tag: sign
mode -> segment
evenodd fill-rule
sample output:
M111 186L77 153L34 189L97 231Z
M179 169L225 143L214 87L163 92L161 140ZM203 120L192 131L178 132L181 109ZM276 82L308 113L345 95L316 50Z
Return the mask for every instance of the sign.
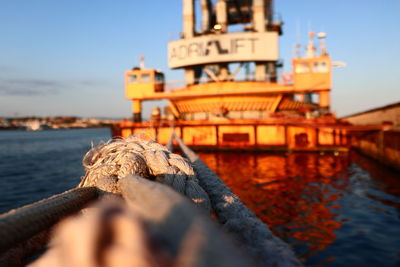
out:
M265 61L274 61L278 60L278 33L274 32L257 33L251 32L235 33L209 35L175 41L168 43L168 62L170 68L180 68L195 65L230 62Z

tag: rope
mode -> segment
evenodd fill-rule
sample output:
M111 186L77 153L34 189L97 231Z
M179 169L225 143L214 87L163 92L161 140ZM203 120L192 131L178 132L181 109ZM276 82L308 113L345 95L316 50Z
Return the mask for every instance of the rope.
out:
M224 236L206 215L203 210L193 209L193 205L182 197L184 193L195 205L201 206L210 212L210 199L219 221L227 231L233 233L241 246L263 266L297 266L301 265L287 245L275 236L271 232L223 183L183 142L180 138L176 137L179 145L190 161L178 155L172 153L164 146L132 135L125 140L115 139L92 148L84 157L83 162L86 172L78 188L29 205L0 216L0 253L48 228L65 216L80 209L90 200L96 198L101 191L110 192L114 194L105 194L101 197L119 199L115 207L112 201L108 200L109 208L89 209L84 215L99 214L82 225L72 223L73 228L58 233L53 241L52 247L38 262L38 266L60 266L68 262L73 266L243 266L255 266L232 243L228 237ZM168 258L160 249L168 250ZM125 202L119 197L114 195L121 194ZM118 216L123 214L122 222ZM176 191L170 190L168 186Z
M154 141L142 139L137 136L132 135L126 139L113 139L108 142L92 148L84 157L83 161L83 165L86 170L86 174L78 187L95 186L104 191L119 194L121 191L118 185L118 181L129 174L133 174L168 185L177 191L185 195L198 205L210 211L210 204L209 199L205 191L199 186L198 181L192 167L187 160L179 155L171 153L165 146L159 144Z
M25 266L29 263L27 259L31 257L35 257L39 252L45 248L48 243L50 239L51 229L49 229L34 235L33 237L26 240L16 245L9 249L5 252L0 254L0 266Z
M180 195L171 190L163 186L144 179L138 176L130 175L119 181L120 182L124 199L128 200L129 205L139 212L142 216L151 222L153 234L162 236L165 243L166 247L172 255L185 254L191 254L186 250L190 250L190 245L182 242L195 243L201 241L195 248L197 254L192 261L197 261L197 264L193 264L188 266L254 266L254 264L249 264L247 257L234 246L232 241L220 231L205 213L193 208L193 205ZM188 257L190 255L181 255ZM198 238L202 240L195 240Z
M174 146L174 136L172 133L168 141L167 147L169 151L173 152ZM174 132L174 128L172 127L171 128Z
M0 216L0 253L1 253L40 232L49 228L61 219L66 216L81 209L88 201L97 197L97 188L89 187L87 188L83 188L73 189L65 192L20 208L11 211Z
M220 230L204 211L196 208L188 199L165 185L133 175L118 180L118 184L121 189L123 198L117 198L111 194L104 195L98 203L84 215L68 219L60 224L57 228L49 250L40 258L30 266L37 267L52 266L56 267L67 266L92 266L117 267L139 266L143 267L180 266L228 266L237 267L256 266L248 257L233 244L232 240Z
M266 225L250 210L242 203L238 196L233 193L211 169L191 150L183 142L176 134L175 137L182 151L191 162L198 176L199 182L202 187L207 193L210 198L212 207L215 212L220 223L223 224L224 229L233 234L242 246L254 256L260 262L262 266L302 266L302 265L287 244L274 235Z

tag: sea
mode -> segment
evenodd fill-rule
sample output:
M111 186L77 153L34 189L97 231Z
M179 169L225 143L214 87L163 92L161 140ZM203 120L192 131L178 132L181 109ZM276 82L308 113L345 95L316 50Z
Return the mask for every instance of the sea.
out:
M300 259L308 266L400 266L400 173L379 164L375 161L353 151L346 153L250 153L242 152L198 153L201 158L242 200L250 208L268 225L274 233L290 245ZM62 192L77 186L84 172L81 162L84 155L93 146L110 139L112 132L108 129L75 129L71 130L17 131L0 131L0 213L4 212Z

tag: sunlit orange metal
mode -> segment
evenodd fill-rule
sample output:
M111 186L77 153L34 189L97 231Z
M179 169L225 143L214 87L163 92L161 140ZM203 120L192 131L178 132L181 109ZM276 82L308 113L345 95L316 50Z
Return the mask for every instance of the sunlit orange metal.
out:
M331 71L332 65L331 58L325 55L321 56L309 58L295 58L292 62L293 66L294 78L294 87L299 91L303 90L307 91L330 90L331 86Z
M145 99L146 96L150 96L157 92L164 92L164 87L163 74L153 69L133 69L125 73L125 97L129 99ZM156 78L159 77L159 79Z
M324 120L320 119L310 119L300 118L296 119L290 118L273 118L266 120L251 120L245 119L213 121L176 121L172 123L167 121L153 122L142 122L122 121L119 126L120 131L114 134L127 138L130 134L144 134L163 144L167 144L169 137L172 132L172 125L176 134L180 136L186 144L196 148L211 149L221 149L276 150L310 151L329 150L339 150L346 149L350 144L348 133L349 125L337 123L329 123L329 119Z
M183 88L168 92L164 92L164 81L162 72L150 69L134 69L125 73L126 97L133 101L132 112L136 122L122 122L114 128L114 134L126 137L132 134L143 133L166 145L170 134L174 131L180 136L186 144L193 147L213 149L298 150L312 151L329 149L333 150L348 146L348 139L345 125L337 120L332 116L322 116L329 112L331 81L331 59L325 52L318 55L312 53L306 57L292 59L293 69L291 82L278 83L275 79L266 80L260 79L243 81L219 80L197 84L190 84ZM141 101L165 99L169 101L169 113L155 121L149 122L141 122ZM319 103L311 103L309 93L319 94ZM318 110L322 113L318 118L312 117L312 110ZM293 99L295 95L300 96L300 102ZM193 11L190 5L186 12ZM187 21L189 29L193 26ZM264 29L265 25L261 25L259 29Z

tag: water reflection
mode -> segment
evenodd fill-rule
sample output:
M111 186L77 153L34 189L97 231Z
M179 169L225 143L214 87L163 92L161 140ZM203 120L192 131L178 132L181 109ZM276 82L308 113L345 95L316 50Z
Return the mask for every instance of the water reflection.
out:
M354 233L367 233L371 227L371 222L365 223L363 219L359 220L361 213L379 217L372 220L376 222L382 219L381 215L388 211L388 207L375 203L376 201L399 209L399 179L395 180L386 175L384 181L371 179L370 173L361 167L372 165L363 163L365 159L355 154L331 155L321 155L316 153L272 154L228 153L198 153L203 161L220 176L223 181L266 223L270 226L272 231L294 247L295 251L308 264L321 264L328 265L334 261L336 266L349 266L343 262L350 263L352 255L343 255L351 252L344 252L345 245L339 242L352 242L350 237ZM371 174L382 173L382 166L371 169ZM366 254L368 250L360 250L354 249L352 254ZM359 255L354 262L361 263L363 255ZM360 214L351 210L359 209ZM398 224L396 230L400 230Z

